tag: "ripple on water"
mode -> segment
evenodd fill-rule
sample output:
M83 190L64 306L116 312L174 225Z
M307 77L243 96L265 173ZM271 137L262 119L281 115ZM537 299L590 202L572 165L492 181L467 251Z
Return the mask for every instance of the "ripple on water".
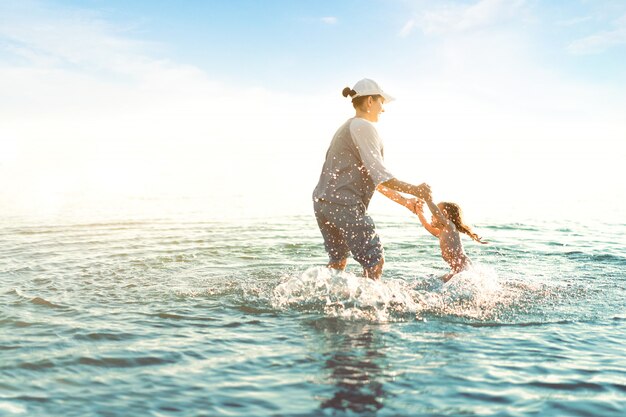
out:
M129 333L123 333L101 332L92 332L88 333L80 333L75 335L74 337L76 340L95 341L126 341L134 339L139 336Z
M24 405L0 399L0 415L22 415L26 414L27 410Z
M57 309L63 309L68 307L66 307L52 302L45 299L41 297L35 297L30 300L30 302L36 305Z
M166 354L168 355L156 356L105 357L82 357L77 360L78 364L99 367L126 368L158 365L174 363L178 360L180 355L170 352Z
M476 250L478 260L503 271L478 266L445 284L434 273L443 268L437 251L401 233L393 247L397 256L382 281L374 282L349 273L308 266L325 262L316 226L300 221L285 226L162 222L78 225L38 230L23 234L0 232L7 239L0 294L1 373L0 415L168 415L181 414L250 416L287 415L469 415L622 416L626 389L624 369L624 246L591 245L577 240L567 245L544 228L517 224L489 227L496 244Z

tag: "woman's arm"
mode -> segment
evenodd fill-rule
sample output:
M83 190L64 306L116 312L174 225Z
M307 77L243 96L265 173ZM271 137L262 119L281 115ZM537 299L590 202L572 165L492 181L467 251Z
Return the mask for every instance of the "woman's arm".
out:
M375 188L382 194L393 201L399 204L405 206L408 210L414 211L416 200L414 199L409 199L403 196L399 193L381 184Z
M384 186L393 190L413 195L419 198L426 199L431 197L431 190L429 184L423 183L418 186L413 185L397 179L396 178L392 178L382 183Z
M381 184L377 186L377 191L384 195L393 201L405 207L417 215L423 227L435 237L439 237L439 236L441 230L431 225L425 217L423 213L423 203L421 200L417 200L413 198L409 199L403 196L399 193Z

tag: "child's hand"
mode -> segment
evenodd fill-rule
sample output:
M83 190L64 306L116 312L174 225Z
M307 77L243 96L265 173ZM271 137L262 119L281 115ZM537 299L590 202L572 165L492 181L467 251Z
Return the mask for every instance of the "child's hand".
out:
M423 213L423 200L414 198L410 199L408 199L408 202L407 207L415 214L419 214Z

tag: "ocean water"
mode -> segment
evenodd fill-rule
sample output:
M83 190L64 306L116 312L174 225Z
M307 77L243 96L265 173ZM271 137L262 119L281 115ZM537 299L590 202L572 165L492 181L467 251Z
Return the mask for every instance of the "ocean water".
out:
M604 416L626 416L626 224L623 220L600 222L487 221L473 225L491 244L482 246L465 239L466 250L477 266L443 285L439 277L448 271L438 253L437 243L411 217L391 215L374 216L386 248L387 261L383 281L375 282L360 277L360 269L353 260L342 274L323 268L326 257L312 214L214 219L198 213L193 216L175 214L164 216L126 216L35 220L18 216L2 220L0 230L0 416Z

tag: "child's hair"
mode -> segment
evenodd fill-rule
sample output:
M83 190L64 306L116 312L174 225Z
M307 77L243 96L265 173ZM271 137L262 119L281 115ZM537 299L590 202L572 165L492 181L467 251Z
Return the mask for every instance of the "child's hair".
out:
M462 218L462 210L456 203L446 202L439 203L443 206L443 211L446 216L456 227L459 231L466 234L476 241L483 244L488 243L484 241L483 242L482 238L472 231L470 227L465 224Z

